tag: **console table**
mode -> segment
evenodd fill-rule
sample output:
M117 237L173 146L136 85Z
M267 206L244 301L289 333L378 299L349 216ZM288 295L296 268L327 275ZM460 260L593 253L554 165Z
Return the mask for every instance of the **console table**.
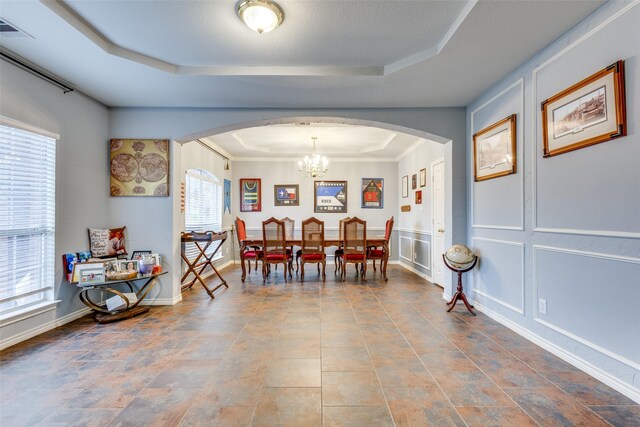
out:
M109 323L134 317L149 311L149 306L139 306L140 302L144 299L155 285L159 277L169 272L165 271L157 274L145 275L139 275L131 279L113 280L97 283L85 284L75 283L81 290L79 296L80 300L91 309L95 312L94 317L97 322L102 323ZM125 306L111 311L107 309L106 303L98 303L93 301L90 297L90 291L101 291L110 293L121 297L125 301ZM137 301L132 303L122 292L113 288L114 285L126 285L132 293L136 293ZM134 283L144 281L144 283L135 292Z

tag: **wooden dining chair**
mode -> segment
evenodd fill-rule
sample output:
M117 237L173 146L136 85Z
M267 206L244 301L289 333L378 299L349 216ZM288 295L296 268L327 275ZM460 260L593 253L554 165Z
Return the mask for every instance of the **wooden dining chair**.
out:
M288 217L284 217L281 221L283 221L285 226L285 239L288 241L294 240L295 220ZM287 247L287 252L291 257L291 262L290 260L291 266L292 269L293 258L292 253L293 255L293 245L289 246L291 247Z
M268 267L272 264L283 264L284 268L284 279L287 283L287 270L289 270L289 276L292 277L291 259L291 255L287 253L285 230L285 223L272 217L267 220L262 222L263 238L263 249L264 253L263 260L263 282L266 283L267 276L270 272Z
M390 243L389 243L394 223L394 218L393 216L388 220L386 221L385 232L384 238L386 242L386 245L380 246L368 246L367 251L367 259L373 260L372 261L374 271L376 271L376 260L380 260L380 267L381 271L386 282L387 278L386 273L386 268L388 260L389 254L388 252Z
M342 279L344 281L346 274L346 268L348 263L352 263L356 265L356 272L358 272L358 266L360 266L360 273L362 281L366 282L367 257L366 234L366 221L355 217L348 220L343 223L343 232Z
M342 273L341 266L342 268L342 260L343 250L342 246L343 238L343 226L344 222L350 219L350 217L346 217L346 218L339 220L339 228L338 226L339 234L339 239L340 245L338 249L334 253L334 257L335 269L334 274L338 273L338 272Z
M250 273L251 269L251 260L255 260L255 269L257 270L258 261L263 261L263 252L259 246L247 246L242 242L247 239L246 228L245 221L236 216L235 223L236 235L238 240L241 264L242 268L242 274L241 279L244 283L246 276L245 260Z
M313 217L303 221L302 226L301 257L300 255L301 265L301 281L304 281L305 273L305 263L316 263L319 271L320 263L322 266L322 280L326 281L326 259L324 237L324 222Z

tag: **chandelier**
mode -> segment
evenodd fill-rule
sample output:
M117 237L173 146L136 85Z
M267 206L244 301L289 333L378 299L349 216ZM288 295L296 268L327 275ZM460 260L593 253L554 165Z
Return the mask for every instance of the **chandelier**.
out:
M312 137L313 143L313 148L311 156L305 156L304 159L298 162L299 171L303 176L308 177L316 178L323 177L328 170L328 161L326 157L322 157L316 153L316 143L317 137Z

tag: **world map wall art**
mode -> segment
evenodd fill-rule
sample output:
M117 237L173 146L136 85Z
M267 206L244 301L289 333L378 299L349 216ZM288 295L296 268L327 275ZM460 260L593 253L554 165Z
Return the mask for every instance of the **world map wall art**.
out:
M169 196L169 139L110 139L110 196L148 196L165 197Z

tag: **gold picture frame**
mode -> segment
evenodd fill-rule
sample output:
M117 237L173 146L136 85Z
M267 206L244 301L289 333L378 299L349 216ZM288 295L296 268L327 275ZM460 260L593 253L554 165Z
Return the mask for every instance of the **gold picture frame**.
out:
M544 146L543 157L551 157L627 135L625 94L624 61L621 60L597 72L546 100L541 103L542 115L543 144Z
M115 197L131 196L164 197L169 197L169 165L170 147L168 139L111 139L109 143L110 151L110 196Z
M517 156L516 149L516 114L513 114L477 132L473 136L474 174L474 179L476 182L504 176L516 173Z

